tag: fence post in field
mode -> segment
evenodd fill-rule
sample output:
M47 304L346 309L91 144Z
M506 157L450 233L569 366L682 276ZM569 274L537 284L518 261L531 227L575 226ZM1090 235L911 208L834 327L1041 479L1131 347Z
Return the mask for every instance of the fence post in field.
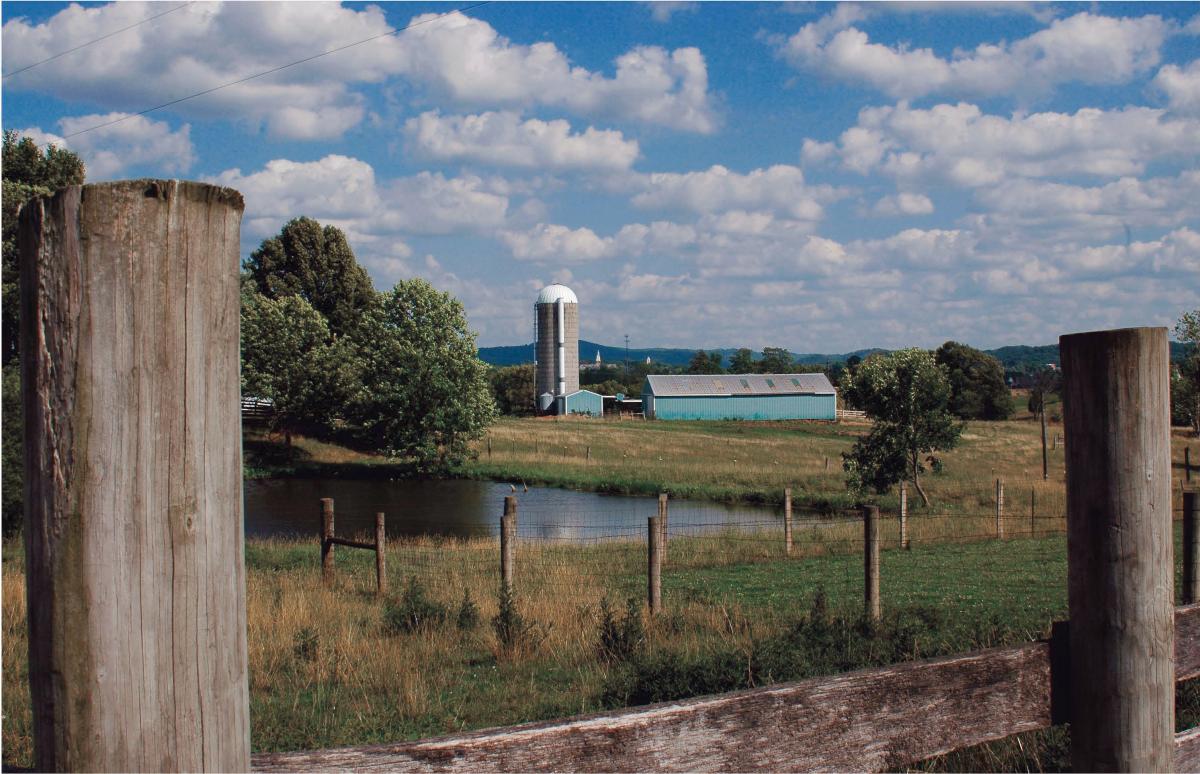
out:
M1194 490L1185 492L1183 496L1183 604L1192 604L1200 601L1200 493Z
M829 457L825 455L824 460L824 470L828 472L829 466Z
M585 461L590 461L591 454L590 453L590 446L589 444L586 448L586 452Z
M651 615L659 614L661 608L661 575L663 554L662 547L662 524L660 516L648 517L648 604Z
M785 555L791 555L793 544L792 519L792 491L790 487L784 489L784 531Z
M34 770L92 770L246 771L250 767L239 369L239 237L243 198L231 189L184 181L142 180L72 186L24 205L19 220L21 339L24 427L24 535Z
M487 438L487 455L490 460L492 453L492 440L490 434Z
M1031 486L1030 499L1030 525L1031 529L1030 534L1032 538L1036 533L1036 491L1035 487Z
M517 522L517 497L510 495L505 497L504 512L500 523L501 561L501 576L504 587L511 593L513 587Z
M668 514L669 508L668 504L669 500L669 494L663 491L659 496L659 507L658 514L660 518L659 527L661 533L660 542L662 559L665 563L667 556L668 532L668 525L669 521Z
M334 500L330 498L320 498L321 510L321 546L322 568L322 580L326 586L331 585L333 581L334 559L332 538L335 534L335 523Z
M878 621L881 616L880 587L879 510L877 506L870 505L862 508L864 523L864 614L869 620Z
M386 573L386 546L385 513L376 513L375 522L377 592L380 596L385 595L387 586Z
M1173 766L1174 701L1173 538L1169 404L1168 338L1166 328L1134 328L1061 336L1065 433L1073 440L1066 446L1072 766L1075 771L1169 771Z
M1040 413L1042 457L1043 476L1043 480L1048 480L1048 463L1046 431L1046 422L1044 402L1044 395L1043 397L1043 406Z
M1003 481L997 477L995 484L995 529L997 539L1004 539L1004 524L1003 520L1004 506L1004 490Z
M907 550L911 548L908 529L908 513L907 502L908 498L907 481L902 481L900 485L900 541L902 549Z

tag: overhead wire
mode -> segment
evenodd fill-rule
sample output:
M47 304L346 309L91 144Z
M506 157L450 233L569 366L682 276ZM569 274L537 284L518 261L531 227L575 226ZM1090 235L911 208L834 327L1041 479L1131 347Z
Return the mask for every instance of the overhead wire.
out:
M492 0L485 0L426 19L411 23L401 28L369 37L306 57L260 72L206 89L133 113L127 114L122 117L97 124L64 136L65 140L91 131L113 125L221 90L285 70L298 65L302 64L382 38L396 35L419 26L444 19L456 13L462 13L489 4Z
M2 78L6 79L44 64L94 44L172 13L193 4L196 0L187 0L189 1L135 23L96 38L11 72L3 74Z

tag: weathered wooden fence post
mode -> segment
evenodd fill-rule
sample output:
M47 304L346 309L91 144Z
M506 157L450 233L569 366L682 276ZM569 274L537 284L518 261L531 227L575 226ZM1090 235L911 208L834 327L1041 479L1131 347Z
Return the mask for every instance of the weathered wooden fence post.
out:
M590 450L590 445L588 445L587 447L586 445L585 461L590 462L591 455Z
M1004 524L1003 520L1004 506L1004 490L1003 481L997 477L995 484L995 529L997 539L1004 539Z
M492 440L490 434L487 438L487 455L489 459L492 457Z
M501 576L504 587L510 592L512 592L515 566L515 549L517 525L517 496L505 496L504 512L500 522L501 554Z
M24 499L30 681L35 770L176 770L245 771L250 766L239 370L239 237L243 198L231 189L182 181L138 180L69 187L23 207L19 228L25 483Z
M661 575L663 554L662 547L662 524L660 516L650 516L648 522L648 604L651 615L657 615L661 609Z
M785 555L791 555L793 544L792 517L792 491L790 487L784 489L784 531Z
M668 530L669 518L669 494L663 491L659 496L659 505L658 514L660 518L659 523L660 533L660 547L662 560L664 563L667 559Z
M879 515L878 506L869 505L862 508L864 523L864 614L869 620L878 621L881 616L881 608L879 582L880 578Z
M376 568L377 582L377 594L382 597L387 591L386 566L386 545L385 514L379 511L375 517Z
M334 545L332 541L335 535L335 521L334 500L330 498L320 498L321 512L321 542L322 576L323 583L327 586L331 585L333 581L334 563Z
M902 550L911 550L908 527L908 513L907 502L908 498L907 481L902 481L900 485L900 541Z
M1174 741L1173 579L1169 405L1168 344L1166 328L1135 328L1061 336L1065 433L1073 440L1066 448L1068 523L1072 768L1077 771L1169 771L1173 765Z
M1200 491L1186 491L1183 496L1183 559L1182 600L1183 604L1192 604L1200 601Z
M1032 538L1036 533L1036 491L1035 487L1031 486L1030 499L1030 525L1031 529L1030 534Z

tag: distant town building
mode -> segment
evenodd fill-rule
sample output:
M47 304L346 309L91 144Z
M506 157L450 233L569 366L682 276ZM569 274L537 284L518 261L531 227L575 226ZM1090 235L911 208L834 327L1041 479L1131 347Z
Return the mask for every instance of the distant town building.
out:
M643 409L646 417L667 420L709 420L726 419L759 420L809 419L834 421L837 417L837 391L822 372L803 374L685 375L648 375L642 387Z

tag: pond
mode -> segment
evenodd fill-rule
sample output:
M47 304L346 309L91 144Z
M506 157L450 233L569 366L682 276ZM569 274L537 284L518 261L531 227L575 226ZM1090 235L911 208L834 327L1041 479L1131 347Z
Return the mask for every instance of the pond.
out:
M246 481L244 485L246 535L254 537L283 536L315 536L319 530L320 498L329 497L335 500L336 533L341 536L374 534L374 513L384 511L389 536L437 535L451 537L497 535L505 497L514 493L509 483L467 480L418 480L384 481L329 479L271 479ZM517 485L519 536L529 539L582 542L645 535L648 517L657 514L656 498L609 495L554 488L528 488ZM743 505L734 506L705 501L671 500L669 518L672 531L700 532L734 528L782 527L782 508Z

